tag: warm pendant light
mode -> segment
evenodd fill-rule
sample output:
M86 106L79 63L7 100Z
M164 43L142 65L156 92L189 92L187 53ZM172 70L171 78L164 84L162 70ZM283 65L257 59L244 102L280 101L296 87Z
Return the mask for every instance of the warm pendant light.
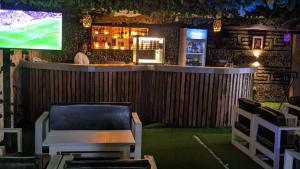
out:
M216 32L220 32L222 27L222 23L221 19L215 19L213 22L213 31Z
M83 15L82 24L83 22L83 27L87 28L91 27L92 19L91 14L90 16L87 12L87 14Z

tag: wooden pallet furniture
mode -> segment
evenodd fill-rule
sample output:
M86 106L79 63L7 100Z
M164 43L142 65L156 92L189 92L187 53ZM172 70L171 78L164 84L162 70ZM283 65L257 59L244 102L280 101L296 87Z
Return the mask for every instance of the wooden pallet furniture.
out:
M17 136L17 150L20 154L22 151L22 128L0 128L0 133L9 133L16 134ZM0 151L4 153L6 151L4 150ZM3 153L2 155L4 155Z
M130 112L130 103L105 103L89 104L85 103L83 104L74 104L52 105L49 112L45 112L37 119L35 126L35 150L36 154L43 154L43 149L48 148L49 152L48 153L52 155L59 154L65 152L81 153L91 152L89 153L118 151L121 155L121 158L129 158L129 156L135 159L141 159L142 124L136 112ZM132 156L130 153L132 151Z
M254 155L253 153L252 159L266 169L279 169L280 158L282 154L280 153L282 132L285 131L300 131L300 127L293 127L277 126L257 116L258 117L254 117L254 127L253 125L254 130L253 145L253 149ZM274 149L270 150L257 141L258 127L259 125L273 132L274 134ZM273 161L271 165L267 163L262 159L266 157L272 160ZM262 157L257 153L258 151L262 153Z
M284 165L283 169L293 169L293 160L296 159L300 161L300 153L295 151L296 150L292 150L288 149L286 151L285 149L284 160Z
M259 115L255 114L253 114L246 111L238 107L235 107L234 110L234 117L231 119L234 119L232 126L232 136L231 143L243 152L249 156L251 156L253 153L253 143L254 131L253 127L254 127L253 121L254 123L254 117ZM233 126L235 126L235 122L238 121L239 116L242 116L250 121L250 134L248 135L242 132L236 128Z
M300 127L297 124L297 117L291 114L286 111L288 104L284 104L283 107L284 112L288 126L277 126L262 118L257 114L250 113L245 110L238 107L235 108L234 111L235 114L232 123L232 141L231 139L232 144L240 150L251 158L265 169L279 169L280 158L284 155L280 151L281 146L281 142L282 132L285 131L292 133L300 131ZM270 149L260 143L257 139L259 126L264 128L268 130L274 134L273 149ZM248 135L244 133L235 126L235 122L238 122L240 116L242 116L250 121L249 126L250 131ZM272 161L271 163L266 162L266 160Z

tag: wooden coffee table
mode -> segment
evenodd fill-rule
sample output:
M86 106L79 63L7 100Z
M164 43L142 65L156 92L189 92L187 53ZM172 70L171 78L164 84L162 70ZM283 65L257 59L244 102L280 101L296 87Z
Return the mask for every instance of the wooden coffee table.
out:
M130 146L136 144L132 134L132 130L54 130L50 131L43 143L43 146L49 146L49 153L51 156L59 154L66 152L78 153L82 152L86 153L89 152L93 153L94 152L117 151L121 151L121 158L126 159L130 159Z

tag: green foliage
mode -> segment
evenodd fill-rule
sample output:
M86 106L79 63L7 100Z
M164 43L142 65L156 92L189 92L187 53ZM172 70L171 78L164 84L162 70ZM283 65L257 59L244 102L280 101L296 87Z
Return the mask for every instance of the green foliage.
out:
M227 16L230 14L235 16L239 16L239 10L245 11L245 16L253 15L254 13L258 16L268 16L272 15L276 16L280 11L287 11L291 13L297 13L299 10L300 0L230 0L51 0L47 1L43 0L3 0L2 3L6 3L18 5L23 4L38 8L39 9L59 10L63 10L67 7L78 8L85 10L89 10L106 11L110 12L114 10L118 11L124 9L130 10L137 11L144 14L161 13L169 13L169 14L186 16L187 15L211 15L222 14L223 16Z

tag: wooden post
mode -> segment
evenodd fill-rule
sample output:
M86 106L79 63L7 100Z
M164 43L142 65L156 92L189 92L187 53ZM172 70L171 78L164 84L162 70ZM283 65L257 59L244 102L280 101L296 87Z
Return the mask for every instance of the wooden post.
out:
M11 95L10 86L10 49L3 49L3 101L4 119L4 127L6 128L10 128L11 126L11 114L10 109L11 111L10 104Z

